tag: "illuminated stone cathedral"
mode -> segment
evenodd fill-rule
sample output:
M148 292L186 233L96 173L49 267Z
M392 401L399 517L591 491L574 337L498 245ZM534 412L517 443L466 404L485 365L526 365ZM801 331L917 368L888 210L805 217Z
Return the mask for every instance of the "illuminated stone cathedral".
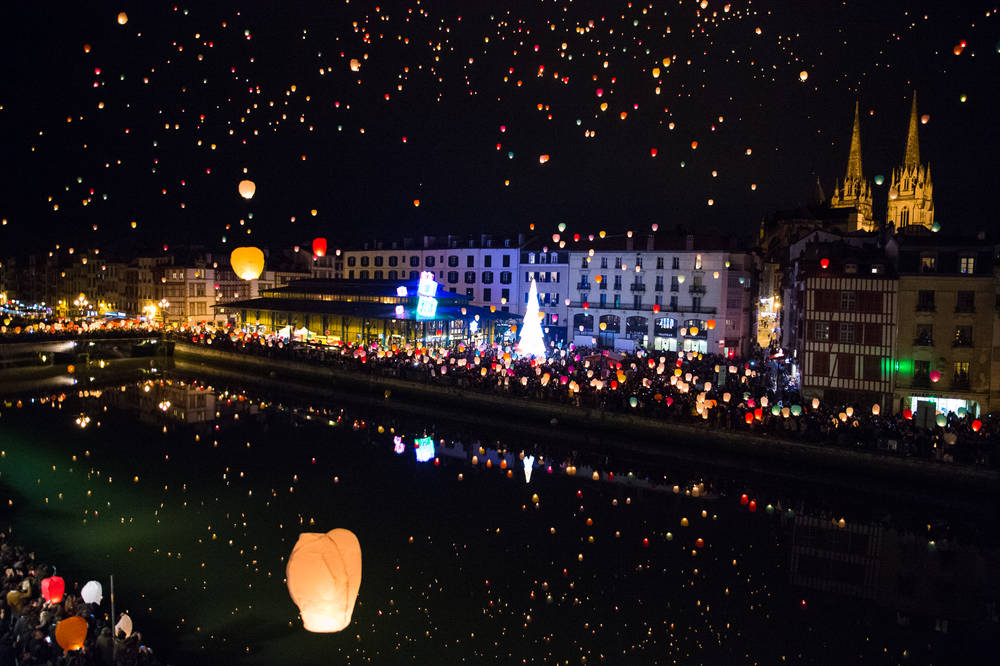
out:
M919 150L917 101L915 91L912 102L904 159L902 166L892 172L888 199L887 222L897 229L913 225L918 225L931 228L934 222L933 188L929 164L921 164Z
M830 201L830 208L853 208L855 212L850 215L847 231L873 231L877 228L873 218L872 191L870 184L864 177L862 169L859 105L856 101L853 129L846 173L844 180L835 184L834 191Z

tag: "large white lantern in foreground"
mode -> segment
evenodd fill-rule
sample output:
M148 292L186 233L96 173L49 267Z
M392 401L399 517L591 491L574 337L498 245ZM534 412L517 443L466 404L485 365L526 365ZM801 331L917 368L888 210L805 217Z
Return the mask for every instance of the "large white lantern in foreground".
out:
M361 581L361 552L359 540L351 531L344 529L335 529L327 533L302 533L291 553L286 570L287 583L290 596L299 608L305 629L312 632L334 632L342 630L350 624Z

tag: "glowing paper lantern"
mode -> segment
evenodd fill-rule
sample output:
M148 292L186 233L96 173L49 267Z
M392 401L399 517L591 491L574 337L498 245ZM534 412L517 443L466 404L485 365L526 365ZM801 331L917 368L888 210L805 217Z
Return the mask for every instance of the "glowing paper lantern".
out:
M125 25L128 21L128 17L127 13L123 11L117 15L117 21L119 25Z
M753 423L754 419L754 414L751 412L747 412L745 415L745 421L748 425Z
M806 70L802 70L801 72L800 70L799 77L801 82L805 82L808 78L808 73Z
M359 541L351 531L344 529L335 529L327 533L302 533L291 553L286 570L287 584L290 596L299 608L305 630L313 632L333 632L342 630L350 624L361 581L362 560Z
M790 413L794 416L798 416L801 415L802 411L802 407L799 405L792 405L790 409Z
M312 245L313 253L316 257L322 257L326 255L327 249L327 239L320 237L316 237L313 241Z
M259 249L255 247L238 247L232 251L230 259L232 268L236 275L245 280L253 280L258 278L264 270L265 261L263 252Z
M716 326L716 321L713 319L711 319L706 322L707 329L710 330L714 330Z
M818 409L820 404L820 402L819 398L814 397L811 402L812 409Z
M982 422L978 419L977 419L972 422L971 426L973 431L975 432L979 432L982 426Z
M944 427L947 422L947 418L945 414L939 413L936 417L936 424L940 427Z
M872 415L877 417L880 413L880 404L876 403L872 405Z
M913 417L912 410L908 408L904 408L902 413L905 420L912 420Z
M352 58L349 64L351 72L358 72L360 69L360 62L357 58Z
M874 181L876 185L880 186L884 184L884 176L880 174L879 174L875 176Z
M240 196L247 200L252 199L255 193L256 187L254 182L250 180L241 180L238 186L238 189Z
M820 265L822 269L824 269L828 268L830 264L830 260L827 258L821 258L820 261Z
M539 162L540 164L544 164L548 162L550 158L551 157L547 154L543 154L539 156Z
M940 371L936 370L932 370L929 376L931 381L936 383L940 380L941 376L941 375Z
M79 650L83 647L88 628L87 622L83 617L77 616L73 616L62 620L56 626L55 633L56 641L60 647L67 651Z
M103 594L102 585L97 581L91 580L82 587L81 596L85 603L100 604L102 600Z
M43 579L41 582L41 590L42 596L48 603L60 603L63 597L65 589L65 584L63 579L57 575Z
M118 632L124 632L126 638L132 635L133 627L133 623L129 615L123 613L114 628L114 634L117 638Z

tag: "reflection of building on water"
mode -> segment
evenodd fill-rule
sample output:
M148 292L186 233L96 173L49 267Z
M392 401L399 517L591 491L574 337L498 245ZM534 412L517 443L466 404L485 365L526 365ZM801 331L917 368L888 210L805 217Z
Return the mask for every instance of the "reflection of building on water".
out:
M137 391L129 391L123 394L119 406L137 409L139 420L146 422L160 423L166 420L192 424L214 421L216 417L216 396L214 391L206 387L190 384L149 382L141 385Z
M947 631L948 621L971 623L995 617L1000 588L986 555L977 547L949 542L936 544L917 534L889 529L874 523L846 524L842 527L828 519L796 515L794 522L789 570L791 583L811 589L874 601L878 605L898 611L902 623L906 616L923 617L933 621L936 630Z

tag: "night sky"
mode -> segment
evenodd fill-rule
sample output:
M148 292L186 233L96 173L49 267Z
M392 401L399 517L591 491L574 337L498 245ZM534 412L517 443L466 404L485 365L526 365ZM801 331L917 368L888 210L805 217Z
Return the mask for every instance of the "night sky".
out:
M947 2L693 2L490 2L241 2L181 3L130 0L5 7L5 84L0 91L0 145L4 173L0 190L0 255L51 250L134 254L138 249L190 243L224 250L239 245L289 246L325 235L333 248L368 238L439 233L526 233L531 223L548 235L563 221L569 233L682 228L752 235L763 215L810 201L818 175L828 196L846 167L854 100L861 99L864 175L887 178L876 190L876 216L883 216L890 171L902 160L912 89L929 121L920 127L921 158L931 163L937 218L946 230L973 231L995 224L1000 83L1000 20L996 4ZM256 196L248 203L236 193L243 177L257 182Z

